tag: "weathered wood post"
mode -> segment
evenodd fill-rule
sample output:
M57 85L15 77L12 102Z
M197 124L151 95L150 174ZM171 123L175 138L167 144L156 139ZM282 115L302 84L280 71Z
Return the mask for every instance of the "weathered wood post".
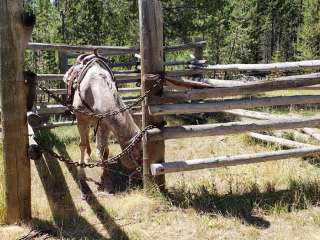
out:
M4 189L4 198L4 221L8 224L17 223L31 218L31 191L30 168L30 162L27 155L28 139L28 131L26 119L27 113L26 84L23 77L24 55L25 49L29 40L35 20L34 14L28 14L23 12L22 1L16 0L0 0L0 21L1 25L0 30L0 72L2 120L3 140L3 159L0 169L3 169L0 176Z
M194 64L199 64L199 60L203 60L203 47L197 47L193 49L193 56L195 57L194 62ZM201 42L202 40L202 38L200 37L192 37L192 42L194 43ZM193 77L195 80L199 80L203 78L203 75L201 74L197 74L193 75ZM197 68L197 66L193 67L196 68Z
M193 54L196 60L202 60L203 58L203 48L204 47L200 46L193 49ZM192 37L192 41L193 43L197 43L203 41L202 38L197 36L198 37Z
M60 73L65 74L67 72L68 68L68 57L66 53L67 52L60 52L58 53L59 59L58 57L59 61L59 69Z
M61 74L65 74L67 72L68 68L68 58L66 52L59 52L58 55L59 55L58 60L59 58L59 70ZM59 86L60 89L64 89L67 88L66 83L64 81L60 81ZM65 102L67 99L67 95L62 95L61 97Z
M163 24L162 7L160 1L156 0L139 0L140 39L141 70L142 82L142 94L148 90L151 89L155 82L156 79L148 78L148 74L153 74L162 73L164 68L163 57ZM144 187L149 191L153 184L158 185L162 189L164 188L165 182L164 176L158 177L152 177L149 164L154 163L164 162L164 156L165 148L164 141L149 142L145 137L143 140L143 169ZM158 125L163 123L163 117L153 117L149 115L148 106L148 98L142 103L142 127L145 127L149 125ZM157 88L152 90L153 95L159 94L162 90L162 85Z

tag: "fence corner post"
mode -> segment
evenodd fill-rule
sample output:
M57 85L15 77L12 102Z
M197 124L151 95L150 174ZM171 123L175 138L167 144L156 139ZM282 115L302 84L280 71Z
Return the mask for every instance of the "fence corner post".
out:
M164 69L163 56L163 24L162 7L160 1L156 0L139 0L140 47L141 63L142 89L142 94L151 89L155 82L146 76L149 74L157 74L162 73ZM161 190L165 188L165 176L152 177L150 169L150 164L153 163L164 162L165 145L163 140L159 141L151 142L144 136L143 143L143 173L144 187L147 191L152 189L154 185L158 186ZM143 128L149 125L158 125L163 123L163 117L154 117L149 114L148 107L149 107L148 98L142 103L142 126ZM152 90L151 94L156 95L162 91L162 86L160 86Z
M31 184L30 161L27 155L28 140L27 115L27 87L23 75L24 57L25 49L30 38L33 26L35 23L35 16L31 13L23 12L22 1L14 0L0 0L0 20L1 24L0 33L0 82L1 86L0 90L1 100L2 120L3 150L1 158L1 168L0 180L3 184L3 189L1 201L4 201L3 215L1 220L8 224L18 223L27 220L31 218Z

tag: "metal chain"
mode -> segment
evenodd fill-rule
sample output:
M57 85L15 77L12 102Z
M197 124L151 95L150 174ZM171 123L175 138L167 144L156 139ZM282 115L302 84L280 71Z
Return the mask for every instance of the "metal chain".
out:
M121 113L131 109L135 106L142 102L146 97L148 97L152 90L159 86L162 83L163 79L158 79L149 90L147 90L144 94L140 96L133 102L125 106L120 108L116 111L112 111L104 113L99 113L89 112L82 110L74 108L72 105L68 104L55 94L43 85L39 85L38 87L50 97L52 98L60 104L68 108L69 111L75 113L75 112L84 114L88 116L95 117L99 119L116 116L117 115Z
M137 143L139 143L144 135L146 134L148 130L155 128L155 126L149 125L133 137L133 141L119 154L109 159L101 161L99 161L95 163L81 163L73 161L65 157L58 154L51 149L39 143L40 142L36 137L35 140L38 144L41 150L49 154L53 157L62 162L69 165L73 165L77 167L86 168L103 167L107 167L107 166L116 164L121 161L124 157L128 156ZM137 166L136 170L141 173L141 168Z

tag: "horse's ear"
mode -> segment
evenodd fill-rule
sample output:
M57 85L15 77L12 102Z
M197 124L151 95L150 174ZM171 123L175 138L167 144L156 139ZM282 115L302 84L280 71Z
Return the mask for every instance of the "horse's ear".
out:
M99 50L100 49L96 48L94 50L94 55L99 58L100 57L101 57L99 54Z
M107 56L107 58L99 54L99 48L95 48L94 50L94 54L96 57L101 59L107 63L108 61L109 63L109 59Z

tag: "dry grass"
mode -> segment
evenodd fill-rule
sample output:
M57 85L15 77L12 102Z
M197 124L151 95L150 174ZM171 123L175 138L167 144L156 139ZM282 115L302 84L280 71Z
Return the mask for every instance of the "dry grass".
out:
M142 190L132 190L107 197L97 196L89 202L81 200L79 186L76 180L76 169L68 168L52 159L48 156L44 156L43 161L32 162L32 175L33 219L30 224L20 227L1 227L0 234L6 239L15 239L34 228L50 234L56 238L67 239L317 239L320 233L320 210L317 206L320 198L320 171L317 165L317 159L292 159L242 166L167 175L168 194L161 194L156 191L152 197L147 197ZM178 159L188 159L220 155L240 154L244 152L257 152L271 150L272 146L258 145L241 135L173 140L167 142L166 157L168 161ZM77 160L79 154L74 130L58 129L42 136L53 143L56 150ZM87 174L98 180L99 170L93 170ZM116 152L120 150L118 145L111 145L111 151ZM89 183L92 190L97 194L95 184Z
M83 201L80 196L81 190L77 180L77 169L65 166L44 154L43 159L32 163L32 204L33 220L27 225L0 228L1 239L16 239L34 229L50 235L55 239L320 239L320 209L319 205L320 195L320 162L319 158L290 159L265 163L173 174L166 175L168 192L164 194L155 190L152 196L147 197L141 189L133 189L110 196L99 195L93 182L87 182L94 194L90 201ZM275 150L276 146L256 143L243 135L229 135L231 136L209 137L166 141L166 160L202 158L212 156L240 154ZM48 132L42 132L41 138L56 151L75 160L79 158L77 130L73 127L67 127ZM87 175L98 181L101 169L87 170ZM113 155L120 151L118 144L111 144L110 150Z

